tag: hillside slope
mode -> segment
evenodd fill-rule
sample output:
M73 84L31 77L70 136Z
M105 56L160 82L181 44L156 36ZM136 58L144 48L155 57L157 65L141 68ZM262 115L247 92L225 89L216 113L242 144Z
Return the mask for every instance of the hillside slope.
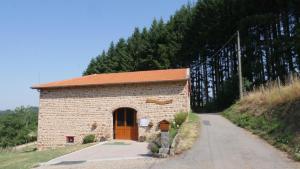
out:
M25 107L21 106L23 107L19 107L14 110L9 110L5 111L5 113L0 114L0 150L1 148L12 147L17 145L24 144L30 142L35 141L37 136L37 132L38 112L38 108L36 107Z
M247 129L267 140L268 142L281 149L288 152L295 160L300 160L300 82L299 78L292 77L289 83L285 85L281 85L280 83L270 83L248 94L241 100L223 112L222 114L227 118L239 126Z

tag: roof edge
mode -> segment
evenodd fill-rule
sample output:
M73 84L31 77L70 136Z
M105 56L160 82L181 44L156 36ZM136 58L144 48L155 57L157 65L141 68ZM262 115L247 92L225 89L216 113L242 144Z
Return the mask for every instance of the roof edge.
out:
M171 82L175 82L186 81L190 78L187 76L186 78L173 80L168 80L154 81L150 81L136 82L120 83L114 83L98 84L93 84L77 85L73 85L57 86L46 87L40 86L32 86L29 88L34 89L40 90L45 89L49 89L66 88L70 88L85 87L102 86L114 85L118 85L135 84L143 84L156 83Z
M32 89L37 89L56 88L72 87L85 86L102 86L107 85L122 84L126 84L145 83L161 82L174 81L184 81L190 78L189 68L174 68L176 69L172 69L152 70L135 71L131 72L119 72L107 73L93 74L85 76L77 77L54 82L44 83L40 84L36 84L30 87ZM72 84L68 84L69 81L83 80L93 78L93 76L102 75L110 75L119 74L119 76L123 74L137 73L150 72L154 73L158 71L166 71L169 73L173 71L180 71L185 74L180 75L182 76L177 78L155 79L146 79L143 81L136 80L130 81L113 81L106 83L102 83L102 84L90 82L83 84L78 84L74 83ZM64 84L58 84L60 83L66 83ZM54 83L59 83L57 84Z

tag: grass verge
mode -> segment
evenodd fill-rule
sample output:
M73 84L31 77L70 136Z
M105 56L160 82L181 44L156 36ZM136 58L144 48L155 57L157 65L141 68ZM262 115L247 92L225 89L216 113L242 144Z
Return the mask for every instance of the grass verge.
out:
M288 84L284 85L280 85L280 83L270 83L250 93L243 99L223 112L222 114L231 121L239 126L247 129L263 138L276 147L284 151L288 152L290 156L296 160L300 161L300 80L294 76Z
M0 169L28 169L36 166L40 163L48 161L52 159L60 156L66 154L85 148L95 144L96 143L91 143L93 144L88 144L80 145L82 144L70 146L55 149L40 151L35 151L36 148L34 146L26 147L21 150L11 151L7 151L3 150L0 154Z
M188 119L183 123L178 131L178 133L175 138L175 145L174 149L175 154L179 154L191 148L195 142L199 135L200 131L200 127L199 116L195 113L190 112L188 116Z

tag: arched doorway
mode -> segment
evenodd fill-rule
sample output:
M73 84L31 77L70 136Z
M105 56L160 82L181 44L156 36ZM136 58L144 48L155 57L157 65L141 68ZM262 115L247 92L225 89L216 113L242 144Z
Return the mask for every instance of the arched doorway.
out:
M136 117L137 112L135 109L129 108L119 108L113 112L113 117L114 135L114 139L121 139L134 140L138 140L138 127Z

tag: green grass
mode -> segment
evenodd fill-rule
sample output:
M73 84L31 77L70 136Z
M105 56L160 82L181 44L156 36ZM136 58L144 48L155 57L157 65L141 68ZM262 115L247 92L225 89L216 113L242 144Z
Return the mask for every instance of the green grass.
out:
M285 110L287 105L284 104L280 106L273 107L273 109L260 113L260 115L255 115L251 113L247 112L240 112L242 105L237 104L222 112L223 115L234 123L239 126L247 129L253 133L260 136L266 140L271 144L280 149L287 152L296 160L300 160L300 138L296 131L300 129L296 125L300 120L299 115L299 110L294 111L290 110L286 116L283 110ZM295 119L298 122L294 123Z
M244 98L223 112L224 116L239 126L245 128L267 140L271 144L278 148L287 152L296 160L300 160L300 79L296 76L290 76L288 82L283 85L277 82L270 82L267 84L258 88L251 92L246 94Z
M192 113L189 113L188 117L188 121L193 123L194 122L199 122L199 117L196 113L190 112Z
M96 143L92 144L76 145L66 147L49 150L39 151L35 151L35 147L27 147L21 150L11 151L6 151L4 150L0 152L0 169L28 169L33 167L38 166L39 163L45 162L62 155L70 153L81 149L95 144Z
M192 113L188 113L187 116L186 114L184 120L186 124L187 123L194 123L199 122L199 117L196 113L190 112ZM170 143L172 143L173 140L178 133L179 128L171 124L171 126L169 132L170 139ZM180 114L178 115L177 116L177 117L182 116L181 114L183 113L178 113ZM182 126L179 125L181 129ZM177 124L176 122L175 125ZM176 119L176 115L175 118ZM181 124L183 124L182 122ZM185 114L187 113L184 113Z
M176 138L175 143L176 143L175 148L175 154L179 154L191 148L195 142L198 137L200 132L199 127L200 129L200 125L199 120L200 120L199 116L195 113L191 112L188 116L188 119L181 125Z

